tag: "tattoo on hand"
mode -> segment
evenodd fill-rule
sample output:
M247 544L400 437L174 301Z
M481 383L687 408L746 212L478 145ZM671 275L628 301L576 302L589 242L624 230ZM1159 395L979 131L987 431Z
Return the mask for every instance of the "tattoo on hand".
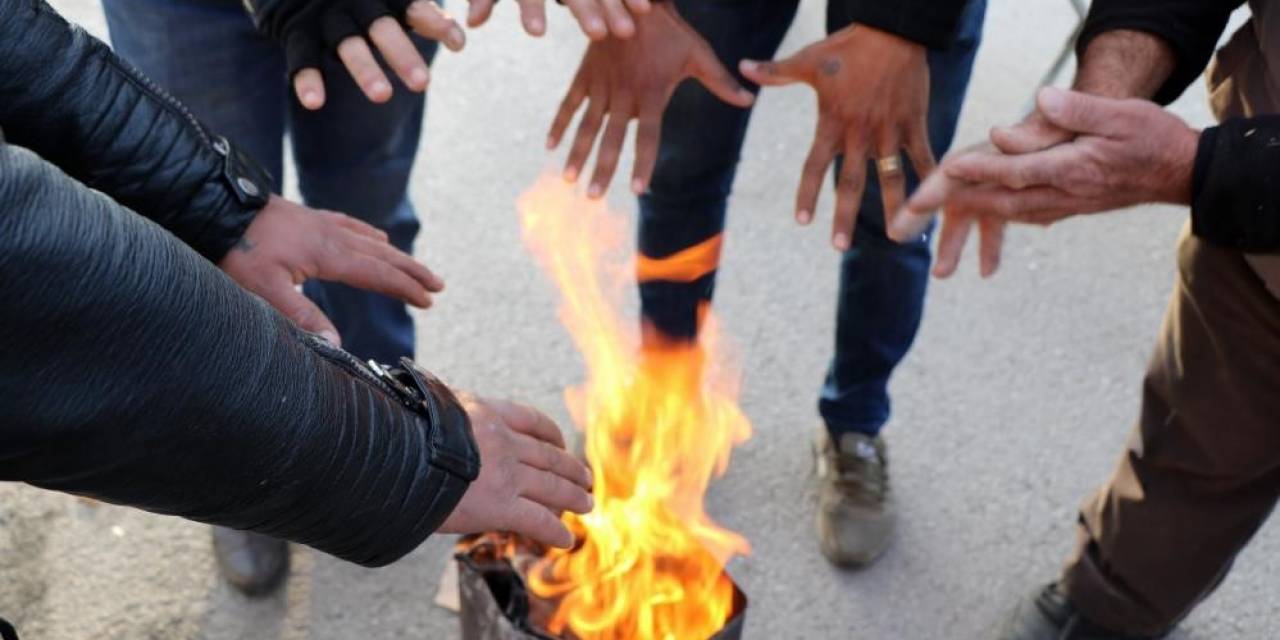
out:
M253 242L243 235L233 246L233 249L245 253L251 252L256 246Z
M819 71L824 75L830 77L837 75L842 67L841 62L837 59L832 58L823 61L819 67Z

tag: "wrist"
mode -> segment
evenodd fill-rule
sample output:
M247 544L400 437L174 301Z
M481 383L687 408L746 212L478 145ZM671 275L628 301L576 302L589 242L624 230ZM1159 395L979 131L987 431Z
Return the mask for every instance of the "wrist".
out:
M1195 163L1202 131L1183 126L1170 139L1163 163L1166 167L1158 174L1164 176L1163 189L1157 192L1155 200L1159 202L1188 206L1192 203Z

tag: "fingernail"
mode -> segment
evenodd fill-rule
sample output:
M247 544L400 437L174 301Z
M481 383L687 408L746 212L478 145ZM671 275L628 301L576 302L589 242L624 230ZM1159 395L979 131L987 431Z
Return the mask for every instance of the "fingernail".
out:
M740 68L744 71L753 72L759 70L759 65L757 62L749 60L742 60L740 64Z
M641 195L645 192L645 187L644 182L640 179L634 179L631 184L632 191L636 195Z
M379 80L370 84L369 89L370 93L377 95L383 95L391 91L389 86L385 81Z
M318 93L313 90L305 91L302 97L302 102L304 106L313 109L321 105Z
M449 37L450 44L455 48L461 48L465 43L465 35L459 27L455 26L450 28Z
M598 184L592 184L589 188L588 193L588 197L592 199L596 199L602 196L603 192L603 187Z
M565 180L570 183L575 183L578 177L578 169L570 167L565 169L563 176Z
M545 143L546 150L553 150L556 146L556 141L554 137L548 136Z
M340 347L340 337L335 331L325 330L319 333L320 337L334 347Z
M594 511L595 503L594 497L588 494L588 506L585 512L591 512L593 509Z
M536 33L542 33L545 25L542 19L536 17L530 20L529 25L530 30Z
M796 219L799 224L804 225L809 224L812 220L812 213L807 210L799 210L796 214Z
M833 246L837 249L843 251L847 250L849 247L849 239L848 235L842 232L838 232L833 237Z
M604 31L606 27L602 19L597 18L593 18L588 20L588 30L598 33Z
M415 67L410 73L410 79L416 86L423 86L428 82L429 78L428 70L422 67Z

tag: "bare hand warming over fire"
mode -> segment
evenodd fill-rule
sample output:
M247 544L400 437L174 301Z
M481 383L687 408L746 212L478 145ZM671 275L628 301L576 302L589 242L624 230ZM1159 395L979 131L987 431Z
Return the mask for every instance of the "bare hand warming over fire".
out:
M258 295L302 328L320 335L338 347L341 338L334 326L319 308L295 288L313 277L338 282L388 295L421 308L431 306L431 294L443 291L444 282L426 267L389 244L385 233L363 222L340 213L313 210L273 195L267 205L254 219L238 242L217 265L242 287Z
M575 538L560 520L563 510L587 514L595 505L590 493L593 480L589 469L565 451L561 431L548 417L529 407L505 401L493 401L463 395L460 399L469 416L480 453L481 465L480 476L469 487L462 500L439 530L444 533L476 533L488 531L514 532L551 546L569 549Z
M607 37L628 38L636 31L634 16L648 13L652 5L651 0L564 0L563 4L571 11L584 33L592 40L600 40ZM522 24L526 32L533 36L542 36L546 30L545 0L516 0L520 10ZM467 23L473 28L483 25L489 18L497 0L470 0Z
M632 188L637 195L646 191L656 163L663 113L676 86L685 78L694 77L725 102L740 107L752 105L753 97L720 62L708 43L679 16L672 2L656 3L647 15L637 16L635 36L625 40L611 39L591 43L552 124L547 144L549 149L556 149L580 105L587 104L566 164L565 178L573 183L579 178L606 117L608 121L601 138L595 169L588 192L589 197L598 198L604 195L616 169L630 121L638 118Z
M747 78L763 86L778 86L801 82L811 85L818 94L819 117L815 138L804 167L796 201L795 216L800 225L811 222L827 169L841 152L845 159L838 182L836 209L832 232L832 244L841 251L850 248L866 180L866 160L876 160L885 211L896 211L905 198L905 177L900 156L904 151L921 177L929 174L935 166L927 131L929 76L925 46L867 26L853 25L805 48L789 58L773 62L742 61L739 68Z
M924 183L890 225L891 238L910 237L938 208L944 208L944 228L939 244L935 274L944 277L954 272L973 221L1015 222L1048 225L1074 215L1108 211L1148 202L1184 204L1190 203L1192 166L1200 133L1152 102L1137 99L1119 100L1048 88L1038 95L1038 112L1052 124L1071 133L1074 140L1031 153L1016 155L1002 154L990 147L966 150L946 159L941 170Z

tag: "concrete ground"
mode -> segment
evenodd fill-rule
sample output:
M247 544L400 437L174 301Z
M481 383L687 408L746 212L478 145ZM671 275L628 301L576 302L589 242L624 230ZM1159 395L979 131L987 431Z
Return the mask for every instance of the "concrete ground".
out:
M1074 507L1110 471L1136 414L1140 376L1171 287L1174 242L1186 211L1159 207L1011 233L1002 273L980 282L970 261L954 281L934 283L920 340L893 383L896 415L888 430L902 529L885 559L858 574L835 571L818 554L812 532L809 441L817 422L814 398L831 350L837 259L822 227L796 228L789 217L793 191L812 128L814 105L807 88L768 90L759 103L737 184L716 307L747 364L743 404L757 431L708 498L714 516L751 539L755 553L730 567L751 598L748 638L979 639L1028 590L1051 578L1071 546ZM583 46L583 39L558 10L549 37L537 42L517 32L514 3L501 3L493 24L472 34L466 53L439 58L413 194L426 223L418 254L447 278L451 288L421 320L421 360L455 385L527 399L565 420L560 388L580 380L580 362L555 316L556 295L519 242L513 200L553 161L541 149L545 129ZM279 596L252 602L228 590L215 575L206 527L19 487L0 487L0 611L33 639L121 638L310 639L457 638L457 619L430 604L451 542L437 538L392 568L368 571L307 550L295 551L293 579ZM990 125L1014 121L1074 21L1067 1L992 0L984 44L958 142L978 141ZM1220 589L1183 624L1177 639L1260 639L1280 636L1280 526L1265 527ZM819 37L824 3L808 0L782 51L787 52ZM96 1L60 0L53 3L99 35L105 32ZM1177 104L1177 111L1197 123L1208 122L1199 87ZM635 210L620 183L612 200L623 212Z

